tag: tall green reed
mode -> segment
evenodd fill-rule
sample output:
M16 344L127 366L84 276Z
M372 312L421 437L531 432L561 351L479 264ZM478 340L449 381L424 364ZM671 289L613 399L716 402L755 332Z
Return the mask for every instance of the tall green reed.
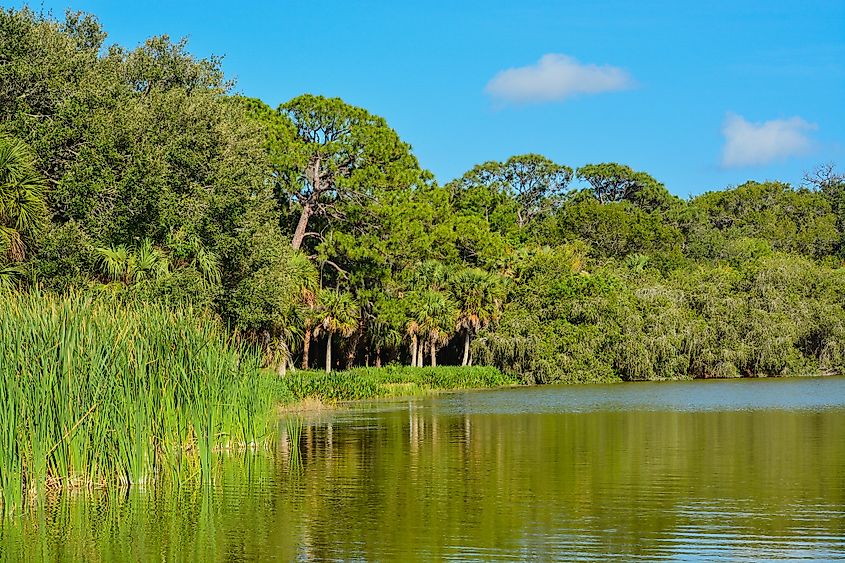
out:
M20 508L29 498L37 498L47 487L133 485L160 478L209 480L214 476L217 450L261 447L270 443L273 390L272 376L261 371L259 354L233 343L216 319L189 308L174 310L158 304L124 303L113 297L73 293L63 296L37 292L20 294L0 292L0 503L6 513Z

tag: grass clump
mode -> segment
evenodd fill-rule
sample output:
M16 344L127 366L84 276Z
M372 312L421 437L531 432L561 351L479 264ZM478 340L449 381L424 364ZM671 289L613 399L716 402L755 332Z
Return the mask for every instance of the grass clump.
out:
M454 366L432 367L389 366L381 368L358 368L327 373L320 371L297 371L280 380L278 396L289 402L312 398L327 402L416 395L442 390L497 387L516 383L516 379L504 374L494 367L466 367Z
M0 292L0 503L6 513L20 506L32 495L54 487L144 483L167 475L177 480L192 478L209 479L215 467L215 450L254 447L269 437L274 385L261 371L259 356L228 340L218 320L188 308L176 311L154 304L122 304L114 298L73 293L65 296L39 293L17 294Z

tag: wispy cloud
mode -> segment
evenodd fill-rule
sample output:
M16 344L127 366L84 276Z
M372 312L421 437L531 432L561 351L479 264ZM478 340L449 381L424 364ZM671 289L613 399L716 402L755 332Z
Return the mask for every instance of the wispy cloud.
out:
M734 167L760 165L794 156L805 154L813 148L813 142L807 133L817 129L818 125L806 121L799 117L772 120L759 123L750 122L741 116L734 114L728 114L721 129L725 139L722 157L722 165L726 167Z
M486 85L485 92L502 102L523 103L559 101L580 94L593 94L630 88L634 84L628 72L621 68L607 65L583 64L572 57L560 54L547 54L542 56L536 64L508 69L498 72Z

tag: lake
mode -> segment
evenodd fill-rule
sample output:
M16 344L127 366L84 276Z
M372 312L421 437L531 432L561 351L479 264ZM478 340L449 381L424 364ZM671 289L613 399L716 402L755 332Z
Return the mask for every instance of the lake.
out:
M803 378L520 388L447 394L423 399L371 403L281 420L277 451L224 457L217 482L209 486L160 485L149 489L54 495L24 515L0 523L0 556L3 560L108 561L112 560L291 561L355 560L364 561L696 560L752 561L789 559L845 561L845 378Z

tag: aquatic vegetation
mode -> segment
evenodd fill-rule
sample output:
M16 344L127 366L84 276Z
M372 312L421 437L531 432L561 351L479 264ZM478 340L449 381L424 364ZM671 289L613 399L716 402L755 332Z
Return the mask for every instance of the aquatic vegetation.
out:
M268 377L261 372L259 355L234 343L217 320L189 307L175 311L159 305L123 303L112 297L72 293L66 296L34 292L30 293L0 293L0 501L7 513L48 488L142 484L160 478L211 480L214 474L216 450L255 448L268 443L273 390Z
M318 371L296 371L278 382L280 389L278 396L294 401L310 398L317 398L327 402L425 394L440 390L497 387L516 383L516 378L505 375L494 367L474 366L413 367L393 365L381 368L357 368L345 371L326 373Z

